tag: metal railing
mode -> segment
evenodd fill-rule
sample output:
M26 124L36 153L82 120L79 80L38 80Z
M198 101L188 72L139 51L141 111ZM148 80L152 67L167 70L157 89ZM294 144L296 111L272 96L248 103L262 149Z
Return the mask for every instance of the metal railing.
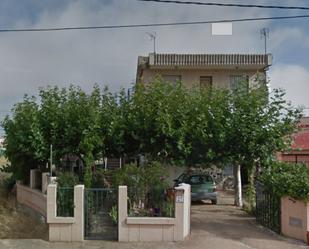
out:
M85 222L85 227L84 225L85 233L85 239L92 240L98 239L111 240L116 240L118 236L118 231L117 227L118 223L118 192L116 189L108 188L89 188L85 190L85 196L84 194L85 202L85 217L84 215Z
M256 187L256 218L259 223L264 226L278 233L282 232L281 231L281 202L280 197L276 195L276 194L269 190L264 188L263 184L259 182L257 182Z
M58 187L57 190L57 216L60 217L74 217L74 188L72 187Z
M128 188L128 216L131 217L175 217L174 189L157 189L155 188L144 193L141 189Z

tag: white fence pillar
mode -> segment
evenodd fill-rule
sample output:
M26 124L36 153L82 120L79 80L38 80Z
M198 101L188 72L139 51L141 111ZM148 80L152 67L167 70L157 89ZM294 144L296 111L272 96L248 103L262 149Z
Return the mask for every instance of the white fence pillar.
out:
M118 241L128 241L129 239L129 234L128 226L126 222L128 214L127 213L127 186L119 186L118 189Z
M174 230L174 240L176 241L180 241L185 239L190 233L190 221L191 199L191 186L187 184L182 184L174 189L176 190L175 197L175 220L176 226Z
M74 217L57 217L57 184L49 184L47 190L47 222L49 225L49 241L68 241L66 242L74 241L84 241L84 185L78 185L74 187Z

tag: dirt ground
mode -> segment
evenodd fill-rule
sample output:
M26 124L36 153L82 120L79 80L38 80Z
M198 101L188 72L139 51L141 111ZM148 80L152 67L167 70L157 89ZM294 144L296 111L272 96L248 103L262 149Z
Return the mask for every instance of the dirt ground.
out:
M47 236L48 232L46 224L42 224L38 222L29 216L25 215L21 211L17 211L16 204L16 199L14 193L7 194L3 186L3 180L9 176L8 174L0 172L0 239L40 239L47 240Z

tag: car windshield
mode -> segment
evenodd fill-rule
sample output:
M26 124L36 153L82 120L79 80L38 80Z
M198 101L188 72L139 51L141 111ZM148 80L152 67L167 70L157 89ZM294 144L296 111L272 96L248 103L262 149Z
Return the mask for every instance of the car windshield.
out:
M194 175L190 177L189 184L193 185L200 184L211 183L213 182L212 178L208 175Z

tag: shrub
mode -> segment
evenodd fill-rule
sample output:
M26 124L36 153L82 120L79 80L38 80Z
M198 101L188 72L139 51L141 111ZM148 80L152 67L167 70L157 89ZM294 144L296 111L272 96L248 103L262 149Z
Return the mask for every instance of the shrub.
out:
M306 165L300 164L294 164L280 163L276 162L271 164L261 175L258 179L264 184L265 188L271 191L280 197L287 196L300 200L309 201L309 169Z
M74 186L78 184L78 178L74 173L70 172L62 172L58 174L57 179L58 186L57 191L57 216L64 217L72 217L74 214Z
M3 187L6 192L6 193L10 193L14 187L16 182L16 181L13 175L12 175L8 177L6 177L4 178L2 183Z
M78 177L73 173L71 172L62 172L58 174L57 178L57 182L59 187L73 187L79 183Z
M128 191L129 203L128 202L130 216L173 216L173 202L167 200L166 194L166 190L168 186L164 172L164 168L157 162L153 162L139 168L136 164L132 164L126 165L115 173L113 177L113 181L114 187L118 187L120 185L125 185L128 187Z

